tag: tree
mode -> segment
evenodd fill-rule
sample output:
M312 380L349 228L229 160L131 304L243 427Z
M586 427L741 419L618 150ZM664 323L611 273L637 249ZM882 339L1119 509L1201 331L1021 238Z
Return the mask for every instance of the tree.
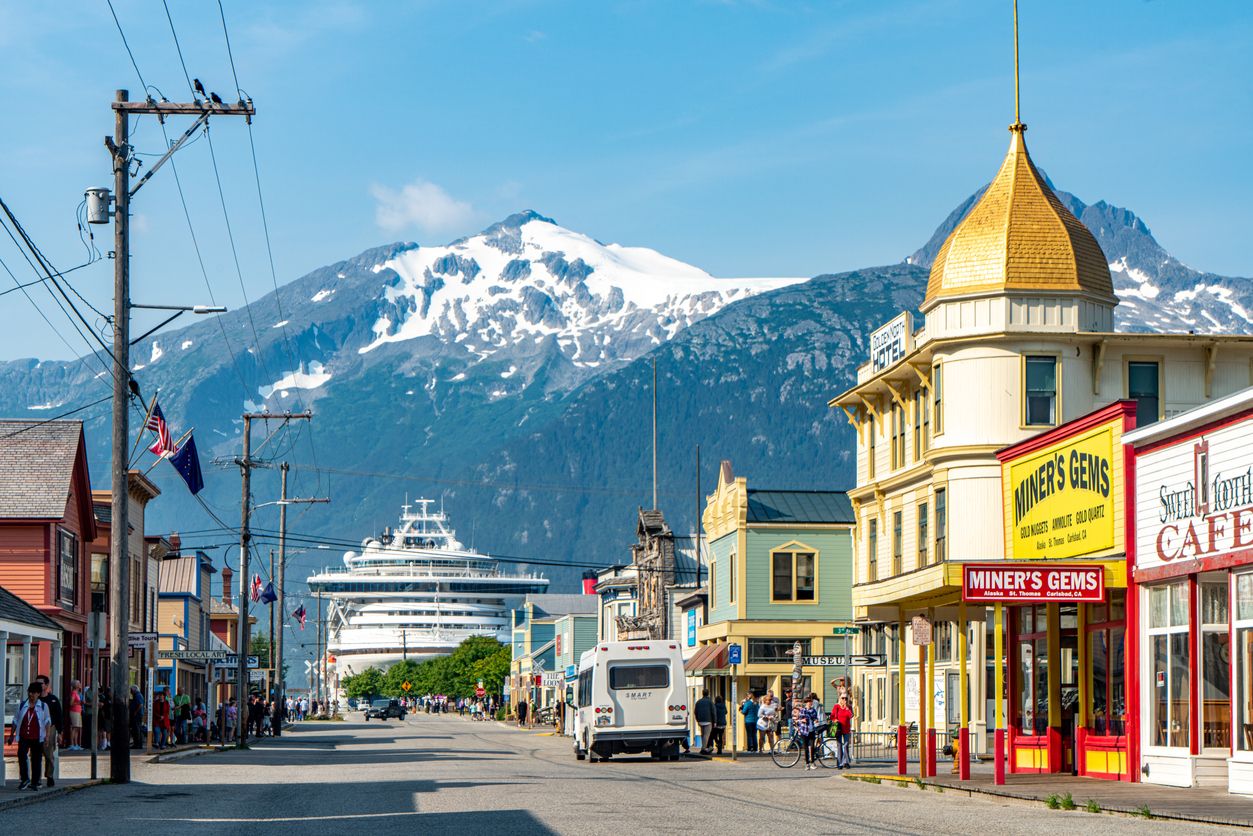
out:
M271 639L267 634L258 632L250 635L249 654L258 657L259 665L264 668L270 667L271 655ZM284 660L282 667L282 675L285 681L288 674L288 666Z
M398 697L417 694L421 667L420 663L410 660L403 660L392 665L384 675L383 691L387 696ZM406 681L410 684L411 690L407 691L402 687Z
M342 679L341 684L348 698L374 697L383 694L384 684L384 674L376 668L370 667L358 674L346 676Z

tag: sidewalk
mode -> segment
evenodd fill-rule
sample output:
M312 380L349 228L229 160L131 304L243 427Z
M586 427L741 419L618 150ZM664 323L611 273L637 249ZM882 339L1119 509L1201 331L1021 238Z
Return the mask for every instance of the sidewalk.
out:
M1046 803L1052 795L1060 801L1069 794L1076 809L1083 810L1091 801L1102 811L1144 816L1148 818L1175 820L1253 828L1253 797L1229 794L1224 788L1205 787L1181 788L1152 784L1119 782L1061 774L1008 774L1004 785L995 785L991 763L972 764L970 780L962 781L948 772L951 761L941 761L938 765L940 774L923 782L929 788ZM919 764L911 762L909 776L896 776L895 765L877 764L853 767L852 771L841 776L852 781L867 777L884 781L901 780L915 783Z

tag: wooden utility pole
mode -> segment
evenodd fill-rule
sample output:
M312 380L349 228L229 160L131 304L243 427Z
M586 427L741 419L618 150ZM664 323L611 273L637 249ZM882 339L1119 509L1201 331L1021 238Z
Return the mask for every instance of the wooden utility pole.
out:
M283 665L285 644L284 637L287 617L285 587L287 505L294 504L328 503L330 498L287 498L287 480L290 467L286 461L280 465L281 477L281 491L279 505L280 522L279 531L279 554L277 568L277 579L279 598L278 603L282 616L275 635L273 603L271 607L271 648L272 654L277 641L276 665L275 676L278 684L275 697L276 705L285 711L286 680ZM282 736L282 722L280 713L280 719L273 729L274 736Z
M241 470L241 508L240 553L239 617L237 631L237 688L239 707L237 714L237 748L246 748L247 713L247 699L250 683L247 663L250 644L250 629L248 624L250 592L249 567L250 554L251 470L258 464L251 459L251 422L258 419L311 420L311 412L298 413L244 413L243 454L237 462Z
M109 643L114 737L110 749L110 781L123 784L130 781L129 720L129 627L130 557L128 543L128 522L129 400L134 383L130 375L129 352L130 342L129 209L132 197L211 115L241 115L249 119L256 113L250 100L231 105L198 100L192 103L157 102L151 98L131 103L127 90L117 90L112 107L115 118L114 135L103 140L112 160L114 179L115 265L113 331L113 379L111 458L111 522L109 571ZM196 123L158 159L132 190L129 179L133 155L129 140L129 119L131 115L155 115L162 122L167 115L197 115Z
M129 179L130 155L128 113L117 106L128 103L128 91L118 89L114 105L115 135L105 143L112 153L115 196L115 267L114 284L111 511L109 578L109 647L112 694L113 729L117 731L110 749L110 778L113 783L126 783L130 781L129 660L129 588L130 584L128 536L129 348Z

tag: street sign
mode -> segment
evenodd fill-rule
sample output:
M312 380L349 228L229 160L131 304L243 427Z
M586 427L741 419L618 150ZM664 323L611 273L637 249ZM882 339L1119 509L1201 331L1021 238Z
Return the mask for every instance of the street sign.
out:
M158 633L154 632L136 633L128 633L128 646L140 648L148 644L158 640Z
M932 642L932 626L925 616L919 615L913 617L911 624L912 628L912 644L916 646L930 645Z
M412 684L408 681L404 681L401 686L402 690L404 690L407 694L412 688Z
M475 688L475 696L482 699L486 694L486 690L481 685Z
M861 666L866 667L885 666L887 657L883 654L855 654L851 655L837 654L835 655L813 656L804 656L804 665L809 666L834 666L839 667L850 666Z
M220 661L231 657L226 651L217 650L158 650L158 659L175 660L208 661ZM254 660L257 657L249 657Z
M832 628L832 635L839 636L855 636L860 634L860 628L856 627L842 626L837 626Z
M738 665L742 664L742 646L739 644L730 644L728 648L728 663L731 665Z

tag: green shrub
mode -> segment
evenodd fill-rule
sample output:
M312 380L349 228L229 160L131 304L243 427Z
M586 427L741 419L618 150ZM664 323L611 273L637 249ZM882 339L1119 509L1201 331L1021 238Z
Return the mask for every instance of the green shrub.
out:
M1091 813L1099 813L1103 811L1099 804L1094 799L1089 799L1085 806L1085 811Z
M1153 818L1151 811L1147 804L1142 805L1134 811L1134 815L1137 815L1147 819Z
M1077 808L1071 793L1068 792L1060 798L1060 807L1064 810L1073 810Z
M1054 792L1046 797L1045 802L1050 809L1061 809L1061 797Z

